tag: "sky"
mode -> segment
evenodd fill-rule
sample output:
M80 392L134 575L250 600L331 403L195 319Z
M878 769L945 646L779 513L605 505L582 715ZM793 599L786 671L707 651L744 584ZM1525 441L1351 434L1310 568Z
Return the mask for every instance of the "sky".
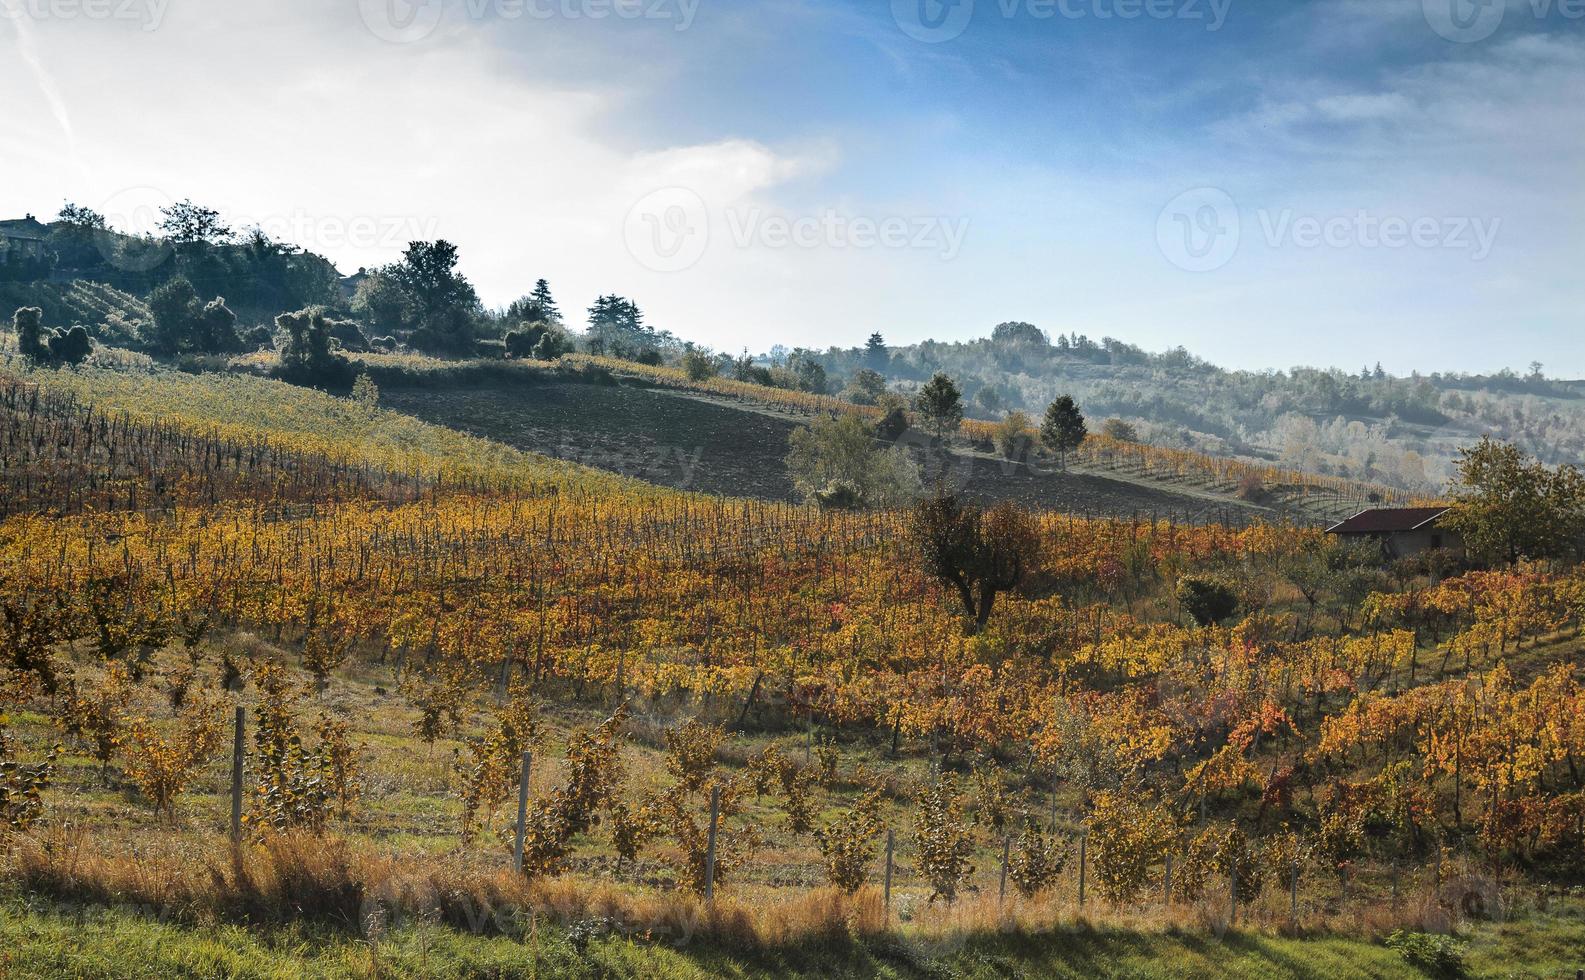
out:
M344 273L396 260L407 240L447 238L488 306L503 306L545 277L572 324L599 293L632 297L654 326L724 351L857 345L877 329L892 343L979 338L1006 319L1160 350L1181 345L1222 366L1253 369L1380 364L1393 372L1486 371L1541 362L1549 376L1585 378L1585 0L608 0L0 0L0 217L54 214L65 200L97 208L122 230L150 229L161 205L188 198L335 260Z

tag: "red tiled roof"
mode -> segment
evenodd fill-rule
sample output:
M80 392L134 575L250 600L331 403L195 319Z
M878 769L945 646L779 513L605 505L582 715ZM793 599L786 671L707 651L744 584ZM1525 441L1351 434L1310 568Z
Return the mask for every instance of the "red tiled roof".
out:
M1327 533L1386 533L1411 531L1427 525L1447 512L1448 507L1381 508L1365 510L1327 529Z

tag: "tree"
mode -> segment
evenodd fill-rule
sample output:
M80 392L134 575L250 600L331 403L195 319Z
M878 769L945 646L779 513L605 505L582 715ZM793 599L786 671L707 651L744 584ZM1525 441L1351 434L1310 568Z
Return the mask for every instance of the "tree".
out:
M832 508L893 507L905 505L917 498L922 489L917 467L904 449L897 447L883 448L877 445L873 433L859 417L847 414L823 417L792 432L787 465L795 486L808 500Z
M1103 424L1102 434L1108 438L1120 442L1137 442L1139 437L1136 427L1131 423L1120 418L1110 418Z
M158 226L168 239L179 245L210 244L222 243L231 237L233 231L221 220L218 211L194 203L189 199L161 209L162 218Z
M242 342L236 331L237 316L227 307L224 297L217 297L205 304L200 301L191 283L186 277L176 276L150 294L148 305L154 318L143 339L159 352L168 355L187 352L220 353L239 349Z
M353 313L363 318L365 324L378 333L390 334L409 328L414 316L413 305L404 289L391 277L382 272L377 271L367 275L359 284L351 301L350 308Z
M866 368L860 368L853 376L843 394L848 401L861 405L874 405L887 389L885 379L879 372Z
M817 359L813 352L800 350L794 352L789 361L789 366L795 377L798 389L813 394L826 394L828 390L827 374L824 367Z
M633 301L615 294L599 296L588 310L588 342L591 351L598 354L608 353L620 358L631 359L656 347L654 331L644 323L642 312Z
M85 206L80 206L70 202L65 202L62 207L57 217L58 222L78 228L93 230L107 230L107 223L105 217L101 214Z
M917 505L910 522L910 535L927 573L957 592L968 620L965 632L974 634L988 622L997 594L1017 587L1037 560L1039 543L1037 526L1027 514L1010 503L998 504L987 512L974 505L962 504L954 495L942 494Z
M527 319L538 321L560 323L561 319L559 309L552 296L547 280L542 278L537 280L535 287L530 296L529 311L531 315Z
M887 347L881 333L875 332L869 336L865 346L865 358L872 368L878 369L885 366L888 360L889 354Z
M284 379L300 385L342 386L352 381L352 367L349 361L332 347L333 324L324 308L310 308L298 312L278 315L275 320L277 327L289 336L281 354L277 373Z
M13 318L13 324L17 339L19 353L27 362L42 363L48 360L48 351L44 344L42 329L43 309L35 307L25 307L15 310Z
M991 340L999 346L1028 347L1044 348L1050 344L1047 335L1037 327L1026 322L1015 321L998 324L993 330Z
M1574 467L1566 465L1550 468L1511 445L1485 437L1477 446L1462 450L1455 464L1455 478L1452 485L1453 504L1440 525L1460 535L1468 555L1482 562L1514 562L1524 558L1560 558L1578 556L1585 538L1585 477Z
M444 240L430 242L416 241L409 244L401 261L380 271L400 287L411 306L418 325L411 340L415 345L430 350L458 352L471 350L473 342L473 318L478 305L478 298L471 283L457 271L458 251L456 246Z
M1048 406L1041 426L1040 435L1042 443L1059 457L1059 464L1065 468L1067 454L1077 449L1085 440L1088 434L1084 418L1070 395L1061 395Z
M217 353L238 350L241 346L241 339L236 331L237 315L227 307L224 297L217 297L202 306L194 322L193 346L202 352Z
M153 320L145 325L146 332L144 340L158 352L169 355L190 348L197 321L202 309L192 283L185 276L175 276L152 292L147 301Z
M963 410L961 393L955 382L944 373L938 372L920 389L914 405L925 423L925 427L940 441L959 428L963 419Z

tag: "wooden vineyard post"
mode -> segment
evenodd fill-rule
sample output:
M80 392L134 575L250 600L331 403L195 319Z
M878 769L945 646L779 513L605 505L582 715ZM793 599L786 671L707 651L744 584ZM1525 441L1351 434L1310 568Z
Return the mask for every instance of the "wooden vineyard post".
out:
M1088 832L1081 833L1079 857L1078 903L1081 911L1084 907L1086 896L1087 846Z
M234 737L231 780L231 803L230 840L232 848L234 869L239 879L241 874L242 808L244 777L245 751L244 731L245 727L245 709L239 706L235 711Z
M708 901L713 901L717 838L720 803L720 786L712 787L710 807L710 817L707 841L705 876L705 896Z
M1293 926L1296 930L1298 923L1298 885L1300 869L1297 860L1291 867L1290 892L1290 918Z
M891 898L895 835L895 830L888 828L885 855L885 867L883 883L885 922L889 925Z
M515 827L514 852L514 871L522 873L526 830L526 824L532 756L530 750L522 753L517 815Z
M1005 835L1001 861L1001 865L998 902L999 907L1004 903L1006 895L1009 866L1010 850L1011 839L1010 835Z
M1229 927L1231 928L1236 922L1238 899L1237 874L1237 862L1235 858L1229 871Z

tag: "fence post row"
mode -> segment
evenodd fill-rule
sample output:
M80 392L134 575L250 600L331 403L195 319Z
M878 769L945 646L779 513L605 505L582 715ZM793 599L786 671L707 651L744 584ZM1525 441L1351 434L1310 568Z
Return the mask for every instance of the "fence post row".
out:
M521 758L521 769L514 846L514 871L522 873L526 831L526 823L532 755L531 751L524 751Z

